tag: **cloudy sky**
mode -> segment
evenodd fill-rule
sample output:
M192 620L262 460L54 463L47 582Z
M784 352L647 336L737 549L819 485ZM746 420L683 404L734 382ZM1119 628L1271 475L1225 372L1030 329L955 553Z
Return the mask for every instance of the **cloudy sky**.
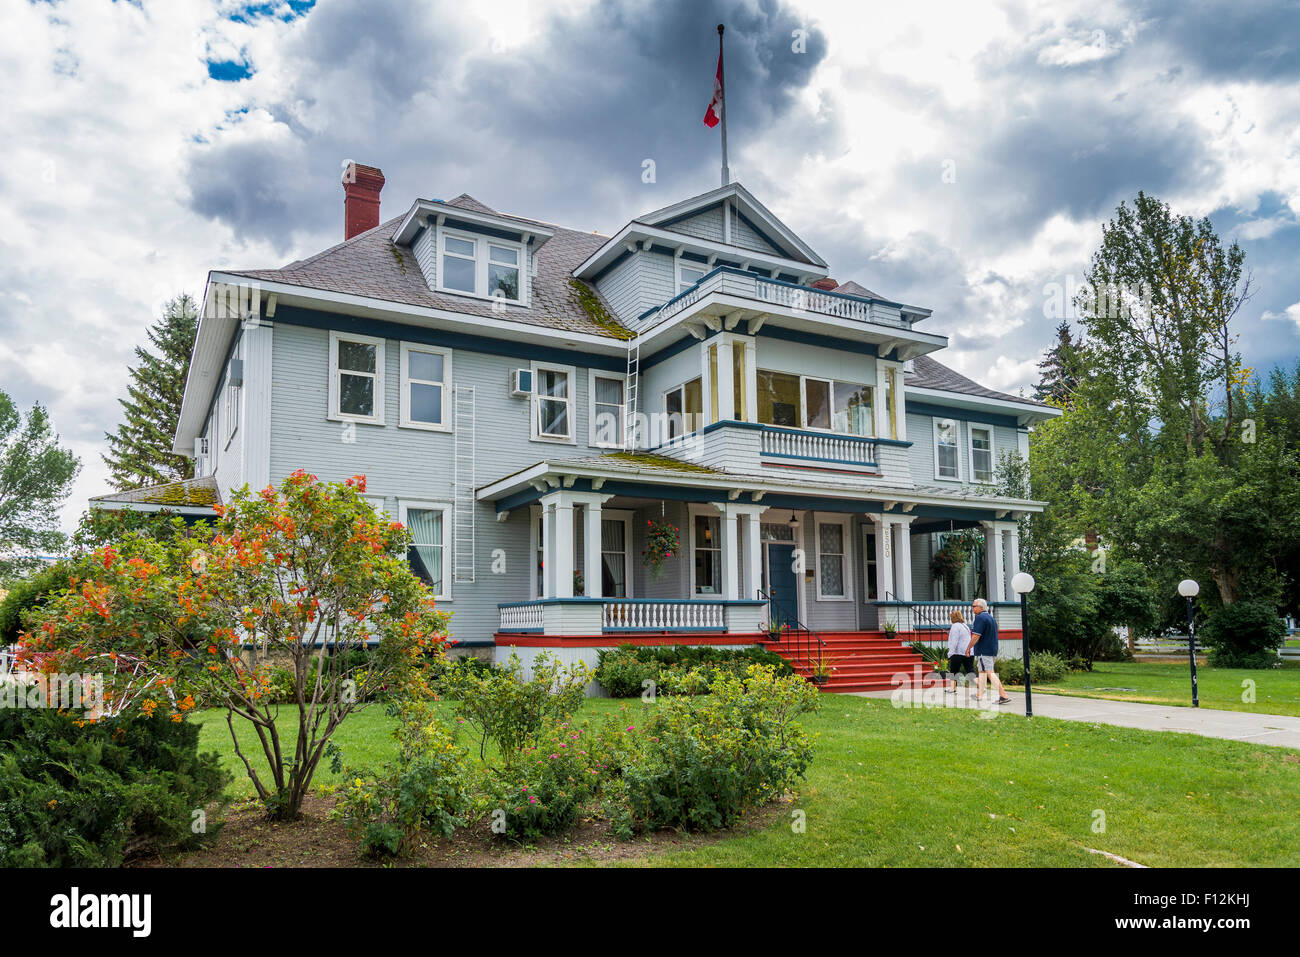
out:
M700 123L711 92L718 22L726 22L730 163L735 177L831 262L833 276L935 311L930 326L953 337L945 361L991 386L1014 392L1029 385L1056 321L1044 314L1049 285L1077 282L1114 206L1144 189L1243 244L1257 291L1239 325L1246 362L1262 371L1300 356L1300 11L1296 2L819 2L377 2L373 0L250 3L224 0L6 2L0 15L0 120L5 152L0 179L0 386L24 406L41 401L85 466L64 518L70 528L88 496L107 490L103 433L116 427L132 351L164 301L182 290L199 295L209 268L278 266L342 239L341 162L351 158L385 170L384 217L398 214L416 197L447 198L466 191L496 209L610 234L635 215L716 186L718 137ZM655 160L656 182L642 182L643 160Z

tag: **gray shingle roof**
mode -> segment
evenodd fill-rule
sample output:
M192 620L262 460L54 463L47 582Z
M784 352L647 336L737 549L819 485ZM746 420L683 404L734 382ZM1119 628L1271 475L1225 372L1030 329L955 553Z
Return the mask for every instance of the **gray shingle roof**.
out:
M627 335L594 288L571 277L571 271L608 240L604 236L557 227L540 221L508 216L522 224L543 225L555 232L537 253L537 274L532 280L532 295L529 307L506 306L504 313L494 312L489 301L430 290L410 248L395 246L391 238L403 217L394 218L320 253L278 269L231 270L234 275L436 309L489 318L502 318L524 323L612 338L623 338ZM602 321L584 306L570 283L580 283L604 307L610 321ZM447 204L475 211L503 216L464 193Z
M186 510L207 509L222 503L221 492L214 477L203 477L92 497L90 501L94 504L106 505L133 504L168 506Z
M1047 404L1034 399L1011 395L987 388L960 374L929 356L919 356L914 359L914 371L906 380L907 387L925 388L948 391L979 397L1005 400L1049 408Z

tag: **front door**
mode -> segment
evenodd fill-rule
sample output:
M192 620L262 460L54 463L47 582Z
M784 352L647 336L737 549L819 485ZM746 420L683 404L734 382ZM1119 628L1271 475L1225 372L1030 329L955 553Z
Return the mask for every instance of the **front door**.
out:
M797 625L798 602L797 585L797 578L794 566L795 562L795 548L794 544L767 543L768 574L768 592L773 600L771 614L779 624L793 626Z

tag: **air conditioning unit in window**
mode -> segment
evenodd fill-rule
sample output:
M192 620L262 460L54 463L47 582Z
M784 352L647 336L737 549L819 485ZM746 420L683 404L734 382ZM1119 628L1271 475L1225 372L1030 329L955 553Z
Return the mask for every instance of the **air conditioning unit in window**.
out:
M532 394L533 390L532 373L530 369L516 369L511 373L510 387L510 394L513 396L527 396Z

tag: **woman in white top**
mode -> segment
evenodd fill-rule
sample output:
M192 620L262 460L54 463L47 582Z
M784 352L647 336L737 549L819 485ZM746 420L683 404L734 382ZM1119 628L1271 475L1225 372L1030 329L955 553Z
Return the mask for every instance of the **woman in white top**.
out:
M976 676L973 657L966 654L971 642L971 631L964 621L963 612L956 610L950 614L951 624L948 639L948 675L945 681L948 693L957 693L957 675L968 674L967 684Z

